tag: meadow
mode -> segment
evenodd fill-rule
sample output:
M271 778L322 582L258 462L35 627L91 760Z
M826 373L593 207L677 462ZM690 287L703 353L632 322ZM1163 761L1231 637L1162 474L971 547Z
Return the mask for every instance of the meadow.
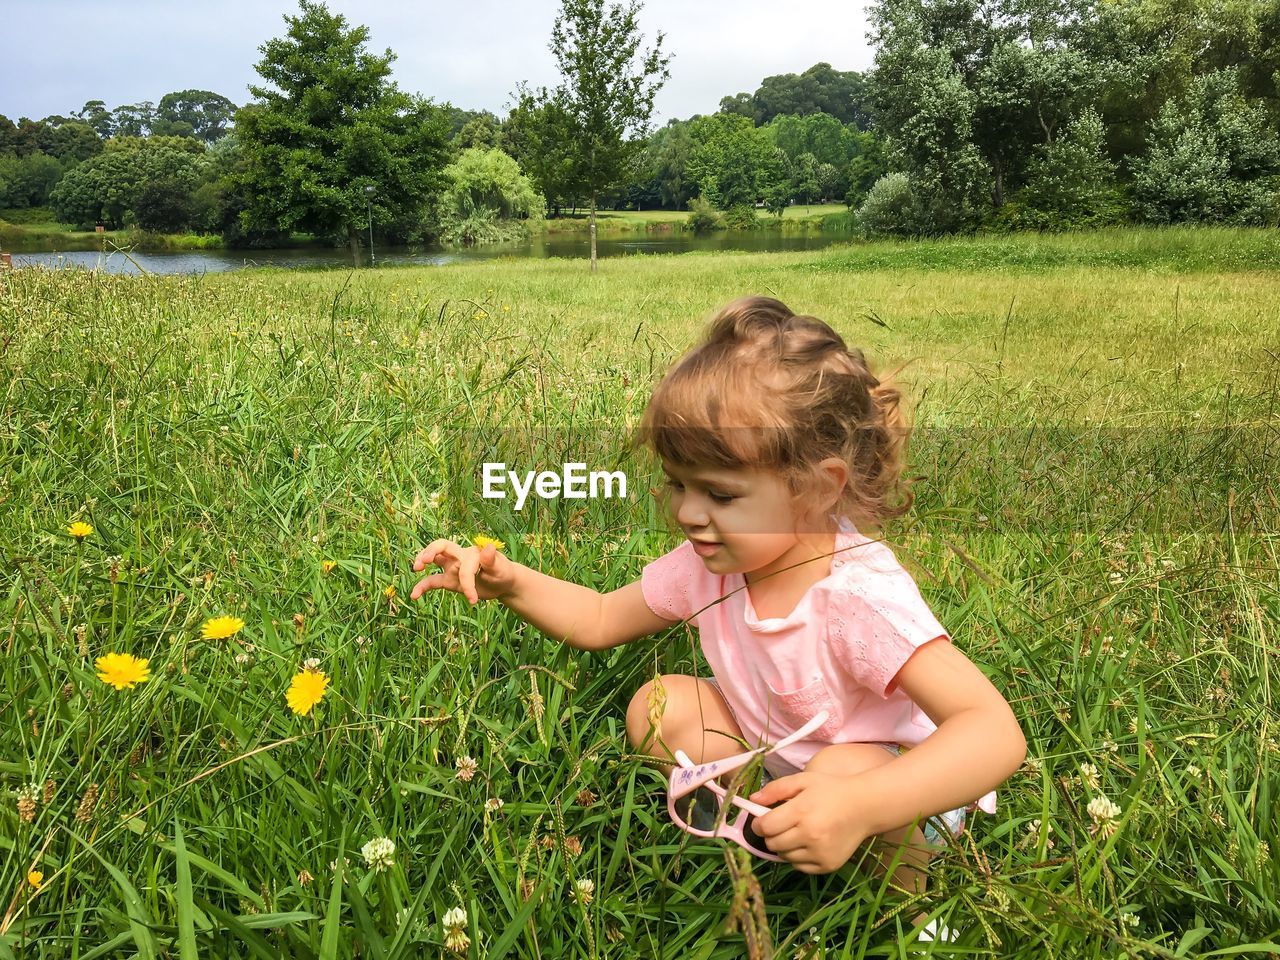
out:
M1071 958L1257 956L1280 953L1278 634L1280 238L1275 231L1200 229L858 244L818 252L615 258L590 277L583 261L495 261L442 267L138 277L25 269L0 273L0 781L0 957L683 957L904 957L912 947L911 918L923 910L960 932L951 954ZM545 638L501 607L437 593L410 603L412 555L434 537L497 536L516 560L602 590L620 587L678 541L651 495L658 471L626 442L652 385L720 303L746 293L766 293L829 321L907 391L917 428L909 449L916 504L883 532L943 624L1009 700L1028 738L1028 762L1000 790L996 815L971 814L970 831L935 860L928 892L908 898L854 865L814 878L681 833L668 822L661 776L626 746L622 718L632 691L656 672L706 672L692 635L682 628L605 653L585 654ZM480 496L480 462L491 457L530 468L578 458L632 477L628 500L531 501L522 512ZM149 678L121 689L99 680L94 661L112 652L148 659ZM296 713L285 696L299 674L329 678Z

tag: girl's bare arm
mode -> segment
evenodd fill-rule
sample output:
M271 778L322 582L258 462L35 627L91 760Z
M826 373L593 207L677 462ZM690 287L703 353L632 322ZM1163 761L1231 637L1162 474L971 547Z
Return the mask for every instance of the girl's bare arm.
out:
M412 569L422 572L430 564L439 565L441 571L424 577L409 594L414 601L431 589L445 589L464 594L473 604L482 599L497 599L546 634L580 649L597 650L620 645L669 627L673 623L655 615L644 601L639 580L604 595L592 589L551 577L509 559L491 545L463 547L451 541L437 540L418 553Z
M549 576L516 563L515 587L512 592L499 598L505 605L544 633L580 649L599 650L621 645L670 627L672 622L659 617L651 611L644 600L639 580L606 594Z
M899 827L913 818L931 816L975 800L1001 784L1020 768L1028 748L1022 731L1006 699L965 655L945 639L936 639L919 648L905 663L895 678L898 685L938 726L932 735L893 762L858 775L859 788L872 797L871 832L880 833Z

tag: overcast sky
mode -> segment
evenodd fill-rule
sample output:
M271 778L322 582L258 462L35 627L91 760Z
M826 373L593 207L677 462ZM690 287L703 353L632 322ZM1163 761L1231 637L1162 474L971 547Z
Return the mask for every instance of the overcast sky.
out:
M74 113L89 99L103 99L109 108L149 100L156 103L167 92L191 88L215 91L242 105L251 98L246 87L259 79L253 68L262 42L285 33L284 14L298 11L296 0L223 0L182 3L171 0L46 0L35 2L0 2L4 33L0 45L0 113L12 119ZM646 0L639 20L649 43L658 29L666 34L665 49L674 54L670 79L655 103L659 121L715 111L722 95L754 91L764 76L801 71L822 60L840 70L865 69L871 64L864 3L826 0ZM369 48L378 52L390 47L397 56L392 73L401 89L467 108L501 112L518 81L551 86L558 79L548 42L559 0L363 0L329 0L328 8L370 28Z

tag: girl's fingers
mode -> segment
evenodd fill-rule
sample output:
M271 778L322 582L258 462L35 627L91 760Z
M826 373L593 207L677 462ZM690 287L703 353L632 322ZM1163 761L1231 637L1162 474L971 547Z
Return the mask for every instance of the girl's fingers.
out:
M800 854L804 849L806 842L799 827L793 827L771 837L761 834L769 850L781 856L786 856L791 859L788 854Z
M492 544L486 544L478 553L479 565L487 571L492 571L496 564L497 550Z
M437 539L419 552L415 558L413 566L413 571L420 571L435 560L437 555L453 556L456 560L456 553L457 545L446 539Z
M811 855L806 853L805 859L793 860L788 860L794 869L807 874L823 874L828 872L820 863L815 860L811 859Z
M478 554L471 554L460 561L457 573L461 591L473 605L478 602L478 595L475 582L476 575L479 565Z
M433 589L440 589L447 588L450 579L448 575L443 573L438 573L429 576L419 581L411 591L410 595L410 599L417 600L426 592Z

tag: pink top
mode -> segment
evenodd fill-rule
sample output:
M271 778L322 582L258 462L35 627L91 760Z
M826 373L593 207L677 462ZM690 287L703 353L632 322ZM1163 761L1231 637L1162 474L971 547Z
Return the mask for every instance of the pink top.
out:
M896 742L909 749L938 728L892 680L917 648L934 639L952 640L926 605L916 584L886 545L863 536L846 518L841 520L829 574L808 589L792 612L784 618L757 619L742 574L719 575L708 572L688 541L644 567L641 579L645 602L658 616L675 621L688 620L699 632L702 649L721 691L749 743L772 742L799 728L821 709L830 716L814 735L767 756L765 765L776 777L800 772L822 746L846 742ZM993 790L977 802L986 813L995 813L997 799Z

